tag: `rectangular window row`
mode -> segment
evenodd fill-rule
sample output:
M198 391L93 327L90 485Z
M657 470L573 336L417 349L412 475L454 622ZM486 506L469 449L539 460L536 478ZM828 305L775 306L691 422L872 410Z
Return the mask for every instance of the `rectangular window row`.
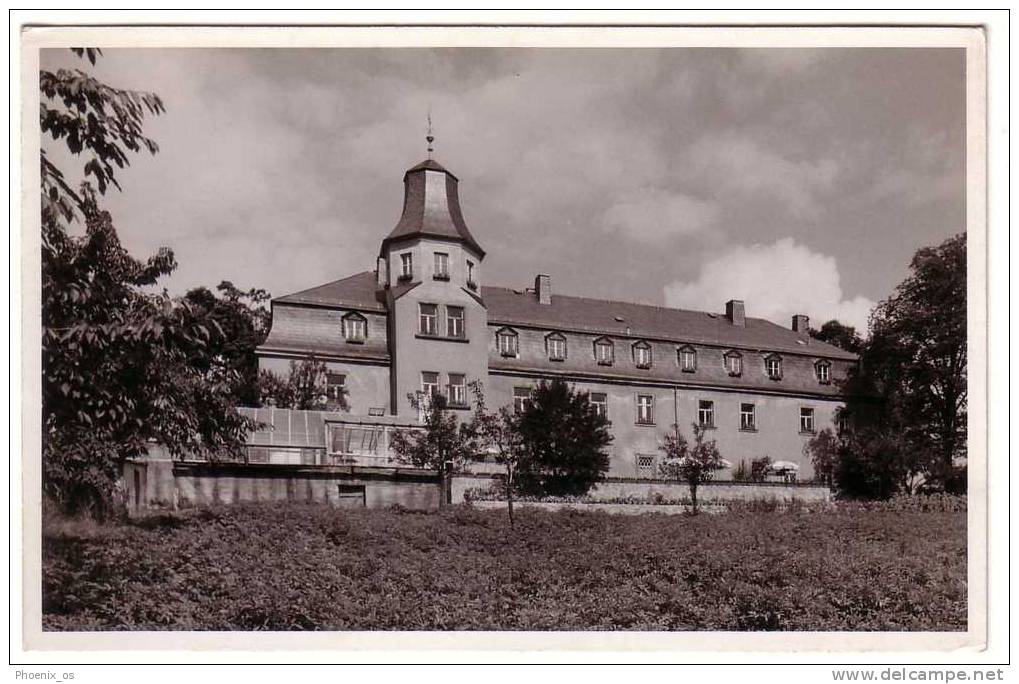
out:
M467 407L467 394L466 375L461 373L447 373L446 391L442 392L440 384L440 373L433 371L422 371L421 376L421 393L429 398L441 395L447 399L448 405L456 407Z
M433 252L433 279L446 281L450 280L449 263L449 254L444 252ZM398 282L407 282L414 279L413 252L407 252L400 255L400 270L398 278ZM473 290L477 289L475 278L475 263L468 258L465 262L466 270L466 282L468 287Z

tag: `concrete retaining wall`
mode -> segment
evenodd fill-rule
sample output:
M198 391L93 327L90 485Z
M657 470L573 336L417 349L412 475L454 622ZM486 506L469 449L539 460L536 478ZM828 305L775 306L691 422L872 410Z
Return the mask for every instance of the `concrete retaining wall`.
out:
M702 503L763 500L815 502L831 500L831 494L826 486L759 483L709 482L698 488L698 500ZM646 499L658 494L667 500L689 500L690 493L687 485L673 482L616 478L609 478L594 487L590 493L590 497L606 499L627 498ZM495 480L489 474L465 474L454 477L452 483L452 503L464 502L464 493L470 489L485 489L491 486Z

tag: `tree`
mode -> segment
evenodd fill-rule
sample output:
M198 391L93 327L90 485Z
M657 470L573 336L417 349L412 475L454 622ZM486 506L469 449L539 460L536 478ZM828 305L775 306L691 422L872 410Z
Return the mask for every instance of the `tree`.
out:
M819 432L804 445L803 454L811 460L815 479L825 484L830 489L834 489L835 479L835 471L840 455L840 446L839 441L834 432L828 427Z
M506 493L510 526L514 525L513 501L516 471L523 456L523 450L520 438L519 422L520 416L505 406L494 412L487 409L481 384L473 381L471 388L475 398L475 409L471 427L480 447L494 453L496 461L505 468L505 479L504 484Z
M269 370L261 370L258 377L259 402L281 408L300 410L349 411L346 387L333 387L334 395L330 395L327 380L328 366L313 356L299 361L291 361L287 376L283 377Z
M216 324L189 303L145 290L177 266L171 251L164 248L144 261L133 258L121 245L109 213L101 209L97 199L111 187L121 188L114 172L129 165L131 152L159 149L141 132L144 115L164 112L162 102L154 94L114 89L78 70L40 71L40 123L42 132L84 159L84 179L77 191L71 189L63 173L42 153L41 199L42 207L42 455L44 492L69 513L89 511L99 516L106 515L124 459L145 454L147 442L160 441L176 456L186 453L211 458L240 453L245 435L255 424L237 414L229 397L236 378L230 369L217 364L193 365L192 360L220 334ZM70 236L67 225L74 220L84 222L84 235ZM84 49L74 51L94 63L98 50Z
M518 467L520 490L525 493L540 495L584 495L596 483L603 479L609 467L609 457L606 449L613 439L608 429L608 421L589 400L588 393L574 390L560 378L549 382L542 381L533 391L517 422L522 452Z
M673 433L666 434L661 449L666 455L660 467L660 472L663 478L686 482L690 488L693 514L698 514L697 490L700 485L711 480L716 471L726 467L714 440L706 440L706 428L697 423L693 423L694 443L692 448L677 427Z
M863 346L864 342L853 326L843 324L833 319L823 324L819 330L809 328L809 335L814 338L853 353L859 353Z
M443 506L449 503L449 479L452 474L461 470L479 451L476 435L471 424L460 422L455 414L447 409L446 398L442 395L435 395L429 398L414 394L408 394L408 400L422 415L422 429L406 429L395 431L389 444L399 460L409 463L416 467L436 470L440 478L441 496L440 501Z
M237 404L247 406L260 406L260 398L258 361L255 350L264 340L269 328L270 312L267 305L271 295L263 289L253 288L243 292L228 281L223 281L215 288L219 295L205 287L194 288L185 294L184 300L194 308L198 316L210 320L220 333L208 343L192 361L197 365L207 367L220 365L237 373L237 382L232 388L233 399Z
M850 478L845 481L890 483L911 486L921 472L930 485L944 487L955 475L954 460L965 455L967 391L966 289L966 235L958 235L937 246L919 249L910 263L910 274L887 300L877 306L871 317L871 335L861 354L861 370L851 376L847 389L847 415L850 419L850 438L857 452L849 456L859 465L889 467L889 473L879 478ZM889 492L883 483L878 492Z

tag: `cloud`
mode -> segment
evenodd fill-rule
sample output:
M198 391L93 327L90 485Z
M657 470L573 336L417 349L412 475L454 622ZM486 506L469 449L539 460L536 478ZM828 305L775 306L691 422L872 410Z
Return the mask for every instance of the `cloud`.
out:
M807 48L768 48L766 49L743 49L738 52L740 64L749 71L785 77L807 71L822 60L824 55L824 50Z
M731 133L725 133L704 137L690 147L687 158L689 172L704 180L708 180L721 191L728 191L745 201L779 201L793 216L801 218L819 216L822 205L818 198L819 193L832 189L839 169L833 159L793 160L747 136Z
M715 203L684 194L658 189L641 188L627 193L618 198L608 207L603 216L603 227L608 232L617 232L629 237L650 243L659 242L671 237L700 233L713 226L717 220L720 209Z
M739 246L703 265L697 280L689 282L677 281L665 286L664 293L667 305L680 308L719 310L728 299L743 299L749 316L764 318L787 327L793 314L808 314L815 327L833 318L857 328L861 333L867 331L867 319L874 302L861 296L846 300L841 287L838 267L834 257L814 252L790 238L783 238L770 245Z

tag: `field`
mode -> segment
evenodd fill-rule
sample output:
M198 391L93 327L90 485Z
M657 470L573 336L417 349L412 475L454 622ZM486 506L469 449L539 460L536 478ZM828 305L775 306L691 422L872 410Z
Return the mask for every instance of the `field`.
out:
M43 533L43 628L51 630L958 630L966 629L966 515L962 512L861 510L828 512L750 511L698 516L612 516L598 513L521 511L511 532L504 512L457 507L438 513L339 510L324 506L239 505L111 525L49 519Z

